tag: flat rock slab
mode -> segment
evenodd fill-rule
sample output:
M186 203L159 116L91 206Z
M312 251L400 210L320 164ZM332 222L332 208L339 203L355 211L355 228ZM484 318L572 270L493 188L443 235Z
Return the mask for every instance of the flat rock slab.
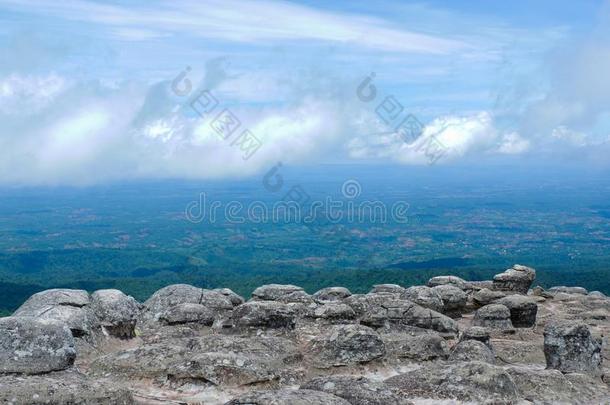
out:
M348 401L334 395L319 391L303 389L294 390L284 389L283 390L267 391L257 391L249 393L229 401L226 405L352 405Z

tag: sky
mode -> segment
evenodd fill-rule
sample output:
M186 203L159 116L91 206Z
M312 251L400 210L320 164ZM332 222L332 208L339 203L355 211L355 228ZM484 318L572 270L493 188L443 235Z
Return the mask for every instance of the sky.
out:
M482 165L503 162L526 165L542 161L599 166L610 166L610 1L593 0L443 1L324 1L176 0L172 1L0 0L0 185L80 185L145 178L230 178L262 174L274 165L313 165L325 163L416 165ZM230 130L218 126L228 116L240 125ZM406 136L404 122L417 123L419 130Z

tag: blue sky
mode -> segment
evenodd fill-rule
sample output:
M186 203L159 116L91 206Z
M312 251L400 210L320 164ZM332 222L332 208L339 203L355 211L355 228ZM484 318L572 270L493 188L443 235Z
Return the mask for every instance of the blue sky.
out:
M219 177L257 174L279 161L289 164L315 164L321 162L393 162L398 165L429 164L421 146L434 137L446 151L439 164L511 160L526 162L536 159L581 160L586 164L607 165L610 135L610 3L606 1L392 1L205 1L181 0L166 2L69 0L61 2L45 0L20 1L0 0L0 143L0 182L20 184L90 183L130 178ZM185 110L189 98L171 93L171 81L187 66L195 90L209 89L263 144L248 161L240 150L216 135L210 126L213 116L201 118ZM375 114L375 107L390 95L426 126L421 137L409 145ZM364 103L356 97L356 87L373 71L379 96L373 103ZM27 168L14 170L26 160Z

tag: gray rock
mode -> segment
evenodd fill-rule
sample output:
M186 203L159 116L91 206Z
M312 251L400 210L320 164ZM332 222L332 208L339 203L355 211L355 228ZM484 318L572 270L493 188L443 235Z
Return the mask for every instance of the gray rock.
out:
M599 291L591 291L593 292L589 292L588 296L597 298L606 299L607 297L606 295Z
M587 373L595 375L601 375L602 369L602 357L601 353L602 345L601 339L594 337L586 324L572 321L558 321L547 324L544 330L544 352L548 369L556 369L564 373L577 372Z
M344 299L352 295L350 291L346 288L342 287L329 287L320 290L314 293L313 297L316 301L321 302L326 302L339 301Z
M458 361L479 361L494 364L495 362L495 357L493 353L485 343L475 340L469 339L471 340L464 340L460 342L453 348L449 357L449 361L457 362Z
M533 299L522 295L511 295L497 301L497 303L505 306L509 309L511 318L512 325L517 328L526 328L535 326L538 306Z
M452 399L462 401L472 401L482 403L498 403L498 401L516 401L519 397L518 391L509 374L500 367L483 362L458 362L449 364L428 363L420 368L385 380L386 384L400 390L406 398L445 399Z
M213 290L209 290L203 289L201 292L201 297L199 303L209 309L213 310L217 313L225 311L232 310L234 305L230 297L218 291Z
M477 326L472 326L461 333L459 338L459 342L461 342L469 340L473 340L478 341L484 344L493 352L493 348L491 342L490 333L486 328Z
M214 323L215 317L215 312L211 309L201 304L183 303L171 307L164 311L159 317L159 322L169 325L174 325L192 323L196 323L208 326L210 326Z
M433 290L438 293L442 300L443 307L441 312L444 314L454 318L459 318L465 311L467 299L467 295L462 289L450 284L434 286Z
M144 310L142 313L143 320L158 320L159 316L167 310L175 305L187 303L200 304L203 290L200 288L185 284L177 284L173 285L170 285L155 292L144 304Z
M31 318L6 317L0 319L0 373L18 373L35 374L67 369L73 364L76 354L74 339L69 328L62 322L51 320L43 320Z
M480 290L473 293L472 298L475 306L480 307L493 303L502 298L506 297L510 293L503 291L498 291L492 290L485 288Z
M307 305L312 304L316 301L308 294L304 291L295 291L290 293L289 293L282 296L277 299L278 302L287 303L298 303Z
M347 400L351 405L407 405L411 403L402 397L396 392L382 382L376 382L364 377L350 376L328 376L315 378L300 386L302 389L306 389L325 392Z
M0 403L18 405L45 404L63 404L86 405L90 404L109 405L127 405L136 404L129 390L121 387L114 383L103 382L95 379L89 379L83 375L74 371L62 371L43 375L29 376L25 377L12 375L0 376Z
M493 281L491 280L484 280L482 281L469 281L468 283L472 288L473 291L477 291L485 288L491 290L493 287Z
M556 286L548 289L548 292L552 294L560 293L573 294L577 294L586 295L589 293L588 292L585 288L579 287Z
M438 292L431 288L426 286L413 286L406 289L406 291L400 297L413 302L423 307L439 312L443 312L443 302L441 296Z
M220 288L211 290L219 293L225 296L229 299L233 306L237 306L245 302L244 298L240 296L228 288Z
M242 327L284 328L294 329L296 315L295 310L287 304L270 301L249 301L235 308L233 312L233 318L236 325Z
M383 293L401 294L405 292L405 288L399 285L395 284L382 284L378 285L374 285L372 289L368 294Z
M385 333L381 335L385 344L388 358L404 358L416 361L427 361L439 359L444 360L448 358L449 352L445 339L438 334L433 332L417 333L407 333Z
M240 396L226 403L225 405L351 405L348 401L328 393L318 391L302 389L297 390L281 389L282 390L264 391L255 391Z
M253 299L272 301L277 301L282 297L289 294L297 292L304 293L304 290L300 287L293 285L269 284L256 288L252 294Z
M365 363L380 358L385 355L385 346L380 336L373 329L359 325L333 325L323 332L322 334L315 337L307 344L305 351L305 355L316 368L327 368Z
M516 265L502 273L496 275L493 279L493 285L495 290L504 291L510 291L515 293L526 294L528 291L535 278L536 274L535 270L532 268L520 265Z
M120 291L115 289L107 289L105 290L98 290L91 295L91 309L97 320L103 329L110 335L121 338L131 338L135 336L135 327L139 313L139 303L132 297L126 295Z
M454 276L438 276L430 279L427 284L430 287L434 287L442 285L452 285L464 291L472 289L472 285L464 280L458 277Z
M509 310L506 306L498 304L489 304L477 310L474 317L473 326L478 326L498 330L505 332L510 332L514 331Z
M314 310L314 317L318 318L334 320L349 320L354 319L356 315L353 309L349 306L345 304L338 303L332 302L327 303L318 307Z
M89 294L83 290L59 289L53 289L40 292L33 295L21 306L14 312L13 316L20 317L28 317L46 320L55 320L66 323L75 337L78 337L90 334L95 325L95 319L87 306L90 302Z

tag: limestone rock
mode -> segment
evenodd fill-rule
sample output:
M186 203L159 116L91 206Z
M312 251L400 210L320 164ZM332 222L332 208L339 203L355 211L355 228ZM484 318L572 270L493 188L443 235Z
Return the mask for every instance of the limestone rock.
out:
M313 299L319 302L340 301L352 295L352 294L347 288L341 287L329 287L320 290L313 294Z
M463 290L450 284L433 287L433 290L438 293L442 300L443 306L442 311L439 311L453 318L459 318L465 311L467 296Z
M29 376L0 376L0 403L18 405L45 404L65 404L84 405L88 404L105 405L128 405L135 404L133 397L128 389L120 387L115 384L88 378L81 374L73 371L63 371L43 375Z
M535 270L532 268L520 265L516 265L502 273L496 275L493 279L493 285L495 290L506 291L510 291L515 293L526 294L535 278L536 274Z
M246 327L288 328L294 328L296 315L294 309L287 304L270 301L249 301L235 308L233 312L233 318L237 326Z
M593 336L588 326L583 323L570 321L558 321L547 324L544 330L544 352L548 369L556 369L564 373L577 372L587 373L595 375L601 374L602 355L601 355L602 343L600 339Z
M328 393L318 391L302 389L295 390L285 389L280 390L268 391L256 391L245 394L234 399L224 405L351 405L348 401Z
M449 361L457 362L458 361L479 361L494 364L495 362L495 357L493 353L485 343L475 340L469 339L471 340L464 340L460 342L453 348L449 357Z
M472 285L464 280L458 277L454 276L438 276L430 279L427 284L430 287L434 287L442 285L452 285L464 291L472 289Z
M0 373L15 373L36 374L67 369L73 364L76 354L75 343L71 332L65 324L58 321L16 317L0 318Z
M511 295L497 301L497 303L505 306L509 309L512 325L517 328L526 328L535 326L538 306L532 298L521 295Z
M399 394L383 383L374 381L364 377L348 376L329 376L327 377L318 377L311 380L301 386L301 389L306 389L325 392L347 400L351 405L408 405L410 402L401 397Z
M385 355L385 346L380 336L373 329L359 325L334 325L309 342L306 349L306 355L311 361L314 366L318 368L326 368L350 365L368 362L381 357Z
M386 384L400 390L406 398L449 399L487 403L492 403L516 401L519 397L518 391L509 374L500 367L483 362L458 362L446 365L435 363L425 365L417 369L385 380Z
M139 312L139 303L132 297L126 295L120 291L115 289L108 289L106 290L98 290L91 295L91 309L97 320L107 333L113 336L121 338L131 338L135 336L134 330Z
M477 310L474 317L473 326L478 326L508 332L514 331L514 329L511 320L511 315L509 310L506 306L498 304L489 304Z
M425 286L413 286L406 289L406 290L401 297L413 302L423 307L439 312L443 312L443 302L440 294L435 290L429 287Z

